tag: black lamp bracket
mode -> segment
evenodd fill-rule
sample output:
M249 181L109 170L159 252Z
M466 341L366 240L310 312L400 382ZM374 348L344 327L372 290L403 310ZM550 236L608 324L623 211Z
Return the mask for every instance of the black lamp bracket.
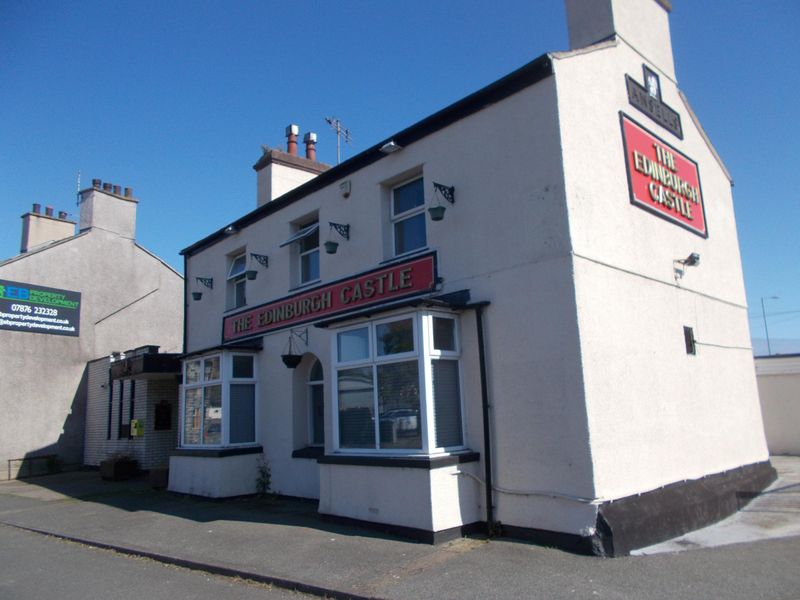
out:
M433 181L433 185L435 194L440 194L446 200L452 204L454 204L455 200L454 194L455 190L454 186L447 186Z
M330 228L335 230L345 239L350 240L350 224L342 224L331 222L329 222Z
M302 329L290 329L289 336L285 347L285 351L288 347L288 351L284 353L294 354L293 340L296 338L303 342L307 348L308 344L308 328L304 328Z
M263 267L266 268L269 266L268 256L250 252L250 256Z

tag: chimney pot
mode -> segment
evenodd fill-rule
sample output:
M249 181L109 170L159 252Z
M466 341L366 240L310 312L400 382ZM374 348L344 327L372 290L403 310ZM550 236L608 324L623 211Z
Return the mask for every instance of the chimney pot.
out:
M113 193L116 195L121 195L121 186L119 185L113 185Z
M297 156L297 136L299 132L299 127L295 124L291 124L286 127L287 147L287 153L293 156Z
M306 158L310 160L316 161L316 150L315 146L317 141L317 134L313 132L307 132L304 136L304 142L306 146Z
M54 208L51 206L46 206L45 209L45 215L48 216L52 217L53 216Z
M133 192L132 188L128 187L125 187L124 190L124 197L129 198L131 197Z
M92 179L92 187L96 189L100 189L102 182L100 179Z
M112 189L112 184L108 183L103 183L102 186L103 191L111 191Z
M41 205L38 203L33 203L32 212L35 214L40 214L41 210Z
M66 220L67 218L67 212L65 211L59 211L58 216L58 218L62 220Z

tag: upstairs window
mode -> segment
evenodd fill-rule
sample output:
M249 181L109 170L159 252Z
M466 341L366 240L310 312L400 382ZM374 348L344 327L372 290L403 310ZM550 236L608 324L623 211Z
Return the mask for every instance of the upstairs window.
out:
M424 200L424 187L422 177L396 187L392 190L391 211L391 216L394 244L394 255L399 256L423 248L427 245L425 225Z
M312 225L314 231L305 237L299 242L300 258L300 283L303 284L320 279L319 260L319 234L318 223Z
M291 244L297 244L298 250L297 258L298 266L298 284L303 285L320 279L319 256L319 225L317 221L313 222L303 226L287 240L280 245L282 248Z
M242 253L232 258L228 272L227 278L228 294L228 309L234 309L246 305L246 299L245 295L246 287L246 253Z

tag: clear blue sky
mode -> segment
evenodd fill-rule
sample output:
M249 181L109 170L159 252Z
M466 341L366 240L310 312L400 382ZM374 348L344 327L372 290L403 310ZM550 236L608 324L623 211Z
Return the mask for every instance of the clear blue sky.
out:
M545 52L568 48L563 0L464 1L180 1L78 1L0 0L0 211L6 233L0 238L0 259L19 252L20 217L35 201L78 215L74 195L78 170L85 188L93 177L133 188L139 203L137 234L139 242L181 271L180 250L255 207L255 175L251 168L260 155L260 144L282 147L284 126L292 121L319 134L318 159L335 163L335 138L323 118L336 115L352 132L353 144L345 149L346 158L499 78ZM755 349L765 350L760 297L780 296L766 302L773 351L800 352L800 196L795 179L800 150L799 69L800 48L798 0L674 0L671 27L679 83L735 179L734 196Z

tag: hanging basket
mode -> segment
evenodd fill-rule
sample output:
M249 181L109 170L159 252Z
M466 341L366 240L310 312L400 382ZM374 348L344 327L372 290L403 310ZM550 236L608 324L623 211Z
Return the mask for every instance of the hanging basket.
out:
M198 301L202 298L202 292L191 292L193 300Z
M339 243L334 241L328 241L324 242L324 245L326 253L330 254L334 254L337 252Z
M432 221L439 221L443 220L444 215L445 211L445 207L440 205L429 207L428 211L430 215Z
M295 369L300 363L302 359L302 355L294 354L284 354L280 356L285 366L291 369Z
M257 271L255 270L247 270L246 272L245 270L246 279L249 280L255 280L257 276Z

